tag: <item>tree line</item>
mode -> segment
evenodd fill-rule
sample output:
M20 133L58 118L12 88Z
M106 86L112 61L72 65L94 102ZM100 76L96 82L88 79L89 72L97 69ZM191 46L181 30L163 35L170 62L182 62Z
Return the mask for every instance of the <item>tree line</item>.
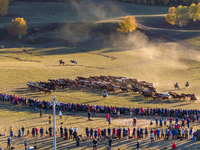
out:
M189 6L184 6L180 5L176 7L169 7L169 10L166 17L166 21L171 24L174 25L178 25L179 27L186 26L189 22L189 20L193 20L194 22L198 20L200 20L200 1L197 5L194 3L193 3L188 7Z

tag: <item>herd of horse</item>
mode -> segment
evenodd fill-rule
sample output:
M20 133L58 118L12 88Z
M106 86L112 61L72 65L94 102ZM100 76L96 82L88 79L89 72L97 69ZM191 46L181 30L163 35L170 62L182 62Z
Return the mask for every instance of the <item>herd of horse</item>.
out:
M70 79L57 79L55 80L49 79L48 82L35 82L37 83L31 82L27 82L28 87L35 91L38 90L41 94L43 91L46 95L47 93L51 94L51 92L57 90L57 88L67 88L73 90L80 89L78 90L90 89L103 90L107 90L107 92L116 92L120 91L124 92L128 92L132 91L134 93L139 93L145 97L146 98L150 98L156 100L167 100L171 98L172 99L179 99L179 100L188 98L191 100L189 101L197 100L196 96L193 94L187 94L181 93L183 94L179 94L172 92L170 92L166 94L156 92L156 88L155 88L153 83L150 83L146 81L139 81L136 79L128 78L124 77L108 76L91 76L87 78L77 76L76 80Z

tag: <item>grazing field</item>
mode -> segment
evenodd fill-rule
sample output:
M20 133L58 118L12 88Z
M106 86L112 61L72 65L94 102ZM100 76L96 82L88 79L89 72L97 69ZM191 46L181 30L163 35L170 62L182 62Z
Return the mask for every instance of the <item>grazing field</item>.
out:
M165 15L168 9L167 7L152 7L115 2L107 1L83 1L75 3L54 3L32 2L14 2L10 5L7 17L0 17L0 45L4 45L4 49L0 49L0 70L1 74L0 81L0 92L22 96L29 98L52 101L53 96L56 95L56 99L62 102L92 104L107 105L111 106L150 107L179 108L190 109L199 108L200 98L199 90L200 88L200 59L199 38L200 30L186 28L182 29L168 26L165 22ZM175 100L170 99L165 101L161 100L146 99L139 94L133 94L132 92L124 93L119 91L115 93L110 93L107 99L102 99L103 91L95 90L91 89L87 90L80 90L58 89L50 95L31 90L26 86L27 81L31 82L44 81L51 79L65 78L74 79L78 76L88 77L106 75L129 77L141 81L146 81L154 84L157 92L162 93L175 92L179 94L184 93L193 93L197 96L198 100L191 103L189 99ZM38 127L48 127L48 117L52 112L45 112L44 118L39 118L39 112L31 111L29 107L23 107L0 102L0 121L5 123L0 123L0 133L7 132L9 126L14 124L14 132L23 125L27 128ZM109 127L103 115L97 116L91 122L87 121L86 114L74 114L65 112L63 120L56 119L58 128L61 122L64 122L63 126L72 127L76 125L79 129L80 133L83 133L86 126L97 128ZM16 17L22 17L26 20L31 32L27 37L23 37L21 40L9 37L5 29L11 20ZM127 15L134 15L139 23L139 27L135 33L123 34L117 33L118 23ZM150 144L150 139L146 139L141 141L143 149L161 149L172 144L174 141L165 141L159 140L154 144ZM114 144L115 148L126 149L134 149L137 140L114 140ZM133 127L130 123L132 119L126 116L121 116L126 119L113 119L112 127ZM38 138L37 145L41 150L52 149L52 138ZM74 141L66 142L58 138L58 149L77 149ZM177 141L179 148L198 149L199 142L191 143L188 141ZM14 138L15 148L20 150L23 145L24 139ZM78 149L91 149L91 141L87 141ZM148 126L151 118L142 118L141 116L140 121L148 123L140 125L143 127ZM7 136L0 139L0 144L5 150ZM100 141L100 149L106 149L107 141ZM180 90L174 89L174 85L177 81L180 85ZM30 145L35 143L33 138L28 138ZM59 64L60 58L65 62L64 66ZM187 80L190 84L189 88L184 88ZM69 60L76 60L78 64L72 64ZM196 123L195 128L200 127ZM56 14L51 14L54 10Z

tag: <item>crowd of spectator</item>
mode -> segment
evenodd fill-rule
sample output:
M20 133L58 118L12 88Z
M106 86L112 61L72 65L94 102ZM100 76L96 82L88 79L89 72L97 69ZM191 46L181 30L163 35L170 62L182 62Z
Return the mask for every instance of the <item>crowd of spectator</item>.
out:
M70 103L57 102L55 107L59 110L72 112L81 111L87 112L89 111L92 113L103 113L107 114L108 113L112 115L112 117L120 116L120 114L129 115L153 115L160 116L173 117L177 117L186 119L186 116L189 116L192 121L197 120L199 120L200 109L174 109L160 108L156 108L128 107L123 107L109 106L82 104L76 103L78 104ZM13 95L5 94L1 93L0 95L0 99L3 101L7 101L13 104L29 105L30 107L35 108L39 108L49 110L47 109L52 109L53 105L53 102L49 101L42 100L29 98L15 96Z

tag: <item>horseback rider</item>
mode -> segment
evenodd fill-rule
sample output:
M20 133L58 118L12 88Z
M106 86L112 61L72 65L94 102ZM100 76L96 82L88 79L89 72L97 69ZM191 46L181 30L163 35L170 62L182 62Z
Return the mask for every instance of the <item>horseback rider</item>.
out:
M176 82L175 86L178 87L178 83Z
M187 88L189 86L189 82L187 81L185 85Z

